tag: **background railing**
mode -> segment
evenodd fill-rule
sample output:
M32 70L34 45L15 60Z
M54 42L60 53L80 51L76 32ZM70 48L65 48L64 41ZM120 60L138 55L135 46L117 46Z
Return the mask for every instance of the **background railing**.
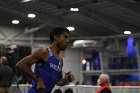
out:
M62 87L57 87L57 85L54 89L54 90L60 88L61 89L63 93L65 93L65 90L69 88L71 88L73 91L73 93L96 93L96 92L99 88L99 86L95 86L85 85L76 85L78 86L71 85L67 85ZM111 86L112 92L115 93L140 93L140 86ZM28 89L32 86L28 84L21 84L19 85L20 91L19 90L17 86L18 85L12 85L10 89L10 93L27 93ZM53 93L53 91L51 92Z

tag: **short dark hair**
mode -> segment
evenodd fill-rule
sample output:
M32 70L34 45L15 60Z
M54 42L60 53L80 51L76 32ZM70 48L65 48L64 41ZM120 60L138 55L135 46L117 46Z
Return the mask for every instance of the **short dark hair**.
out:
M64 33L65 32L67 32L69 34L70 33L68 29L64 27L56 27L52 29L52 32L51 30L49 37L50 35L50 40L52 44L54 40L54 35L57 35L58 36Z

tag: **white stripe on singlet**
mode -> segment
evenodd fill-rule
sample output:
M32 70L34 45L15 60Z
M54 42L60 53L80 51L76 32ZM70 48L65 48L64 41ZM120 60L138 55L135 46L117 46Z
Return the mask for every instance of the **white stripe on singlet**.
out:
M47 47L49 54L49 56L52 56L53 54L50 48L48 47Z

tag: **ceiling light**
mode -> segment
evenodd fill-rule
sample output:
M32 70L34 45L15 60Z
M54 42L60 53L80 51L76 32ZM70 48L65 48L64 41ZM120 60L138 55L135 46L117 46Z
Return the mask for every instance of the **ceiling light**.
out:
M84 58L82 61L82 64L86 64L86 60Z
M76 40L73 42L73 46L76 47L92 47L96 45L97 43L97 41L93 40Z
M12 20L12 23L15 24L19 24L19 20Z
M33 1L35 0L23 0L21 1L25 3L26 2Z
M124 31L124 34L131 34L131 31Z
M35 18L37 16L34 14L28 14L28 17L31 18Z
M71 11L79 11L79 8L70 8Z
M74 31L76 29L73 27L68 27L66 28L70 31Z

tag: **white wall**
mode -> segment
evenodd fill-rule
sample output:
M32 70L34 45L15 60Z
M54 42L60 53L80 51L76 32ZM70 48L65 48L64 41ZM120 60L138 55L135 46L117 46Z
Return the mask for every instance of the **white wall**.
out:
M80 70L81 66L80 68L81 60L81 50L76 49L72 49L70 48L66 50L64 54L63 61L64 59L63 68L63 69L65 72L72 71L72 72L75 76L75 82L78 81L80 81Z

